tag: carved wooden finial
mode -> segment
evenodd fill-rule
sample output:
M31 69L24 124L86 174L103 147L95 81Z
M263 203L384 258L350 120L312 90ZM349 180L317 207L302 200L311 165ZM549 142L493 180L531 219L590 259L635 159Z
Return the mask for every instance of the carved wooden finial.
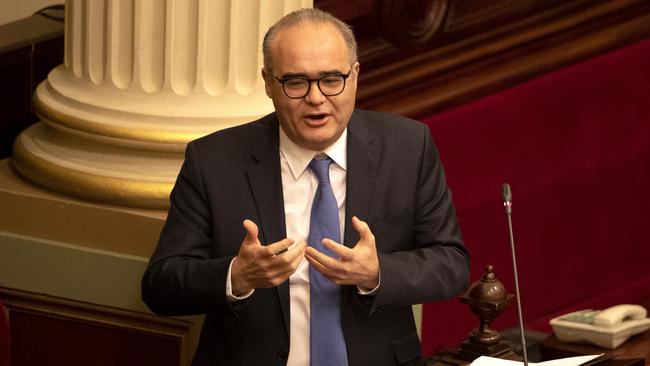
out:
M479 328L474 330L470 335L470 341L475 344L480 345L494 345L499 343L501 337L498 331L492 329L491 325L492 321L500 315L512 301L513 295L507 294L505 288L501 282L496 279L492 265L488 265L481 279L473 283L468 290L466 294L461 297L461 302L469 305L471 311L478 316L480 324Z
M458 351L453 356L443 360L443 364L462 364L470 362L482 355L505 358L516 358L509 345L501 341L501 334L490 326L492 321L502 314L515 296L507 293L502 283L497 279L492 265L487 265L485 271L480 280L474 282L460 299L462 303L467 304L472 312L479 318L479 327L471 332L466 340L462 342Z

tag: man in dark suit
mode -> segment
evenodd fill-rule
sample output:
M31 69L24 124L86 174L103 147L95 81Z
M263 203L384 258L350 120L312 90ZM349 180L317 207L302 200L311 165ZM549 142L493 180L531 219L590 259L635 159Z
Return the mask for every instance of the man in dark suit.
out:
M168 315L207 314L193 363L197 365L423 365L411 304L451 298L467 285L469 262L436 149L426 125L399 116L353 109L360 66L356 59L356 43L349 27L327 13L313 9L304 9L285 16L268 31L264 41L264 77L267 95L273 100L275 112L255 122L213 133L188 144L185 161L173 190L168 218L142 282L143 299L153 311ZM313 321L329 311L319 327ZM317 171L325 160L325 176ZM324 307L322 299L335 299Z

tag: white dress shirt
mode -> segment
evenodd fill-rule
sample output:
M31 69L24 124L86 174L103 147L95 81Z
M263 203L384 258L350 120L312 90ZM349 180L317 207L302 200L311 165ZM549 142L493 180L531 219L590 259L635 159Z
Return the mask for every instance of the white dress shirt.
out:
M280 158L287 238L294 239L296 243L308 240L312 204L318 185L318 180L311 170L308 165L317 153L299 146L289 139L280 128ZM287 366L308 366L310 362L310 304L309 265L307 261L303 260L294 274L289 277L290 293L290 348ZM338 140L322 152L327 155L335 162L330 165L330 183L337 202L339 212L340 234L344 233L345 213L347 150L347 128ZM331 238L341 244L343 238Z

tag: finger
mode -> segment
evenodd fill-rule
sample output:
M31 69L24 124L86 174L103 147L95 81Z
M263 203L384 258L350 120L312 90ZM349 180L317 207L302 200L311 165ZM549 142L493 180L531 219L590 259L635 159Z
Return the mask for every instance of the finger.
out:
M317 260L306 252L305 254L305 258L315 270L327 277L328 277L331 272L331 271Z
M340 257L348 257L351 255L352 251L351 249L334 241L330 239L322 239L322 244L333 252Z
M289 248L289 250L280 255L274 256L271 260L275 262L279 271L279 275L287 278L296 271L302 261L304 257L304 248L308 245L304 242L301 242L296 245Z
M360 237L360 241L363 241L372 240L374 236L371 231L367 223L355 216L353 216L352 221L353 226L355 230L359 233Z
M303 241L294 245L294 244L291 245L285 249L282 249L273 256L280 256L284 257L287 261L290 261L297 256L302 256L305 248L306 248L307 244ZM292 239L287 239L290 240Z
M290 246L293 245L294 241L293 239L286 238L279 241L265 246L264 249L265 253L269 256L274 256L282 254L288 251Z
M308 247L305 251L305 257L309 259L310 258L318 263L332 271L336 271L336 270L340 269L340 264L337 259L332 258L326 254L319 251L312 247Z
M300 258L304 257L304 253L305 249L307 246L306 242L302 241L295 245L296 246L290 247L285 253L287 254L283 254L281 255L286 255L288 259L293 260L296 258Z
M304 255L306 260L316 269L320 272L324 274L330 270L321 262L322 258L321 256L326 256L310 247L309 246L306 250Z
M291 263L293 267L294 268L298 268L299 265L302 261L305 256L304 249L305 249L307 245L305 242L301 242L295 247L290 249L287 255L290 255L295 256L291 259Z
M252 221L246 218L243 222L243 226L246 231L246 236L244 240L244 243L249 244L254 244L259 242L258 237L258 228L256 224Z

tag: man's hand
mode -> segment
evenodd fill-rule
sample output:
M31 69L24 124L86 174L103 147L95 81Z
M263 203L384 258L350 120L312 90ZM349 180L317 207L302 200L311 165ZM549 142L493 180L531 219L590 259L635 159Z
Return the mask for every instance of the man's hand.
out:
M355 216L352 219L352 224L354 228L360 235L360 239L352 249L328 239L323 239L323 245L337 254L340 258L333 258L319 251L312 247L308 247L305 251L305 257L314 268L333 282L339 285L355 285L365 290L372 290L379 284L379 261L376 248L375 238L367 224Z
M285 239L262 247L258 237L258 226L252 221L247 219L242 223L247 233L243 241L238 254L232 263L231 272L232 293L236 296L241 295L257 288L267 288L276 286L288 279L291 274L295 272L303 257L306 243L302 242L294 247L290 248L294 241L290 239Z

